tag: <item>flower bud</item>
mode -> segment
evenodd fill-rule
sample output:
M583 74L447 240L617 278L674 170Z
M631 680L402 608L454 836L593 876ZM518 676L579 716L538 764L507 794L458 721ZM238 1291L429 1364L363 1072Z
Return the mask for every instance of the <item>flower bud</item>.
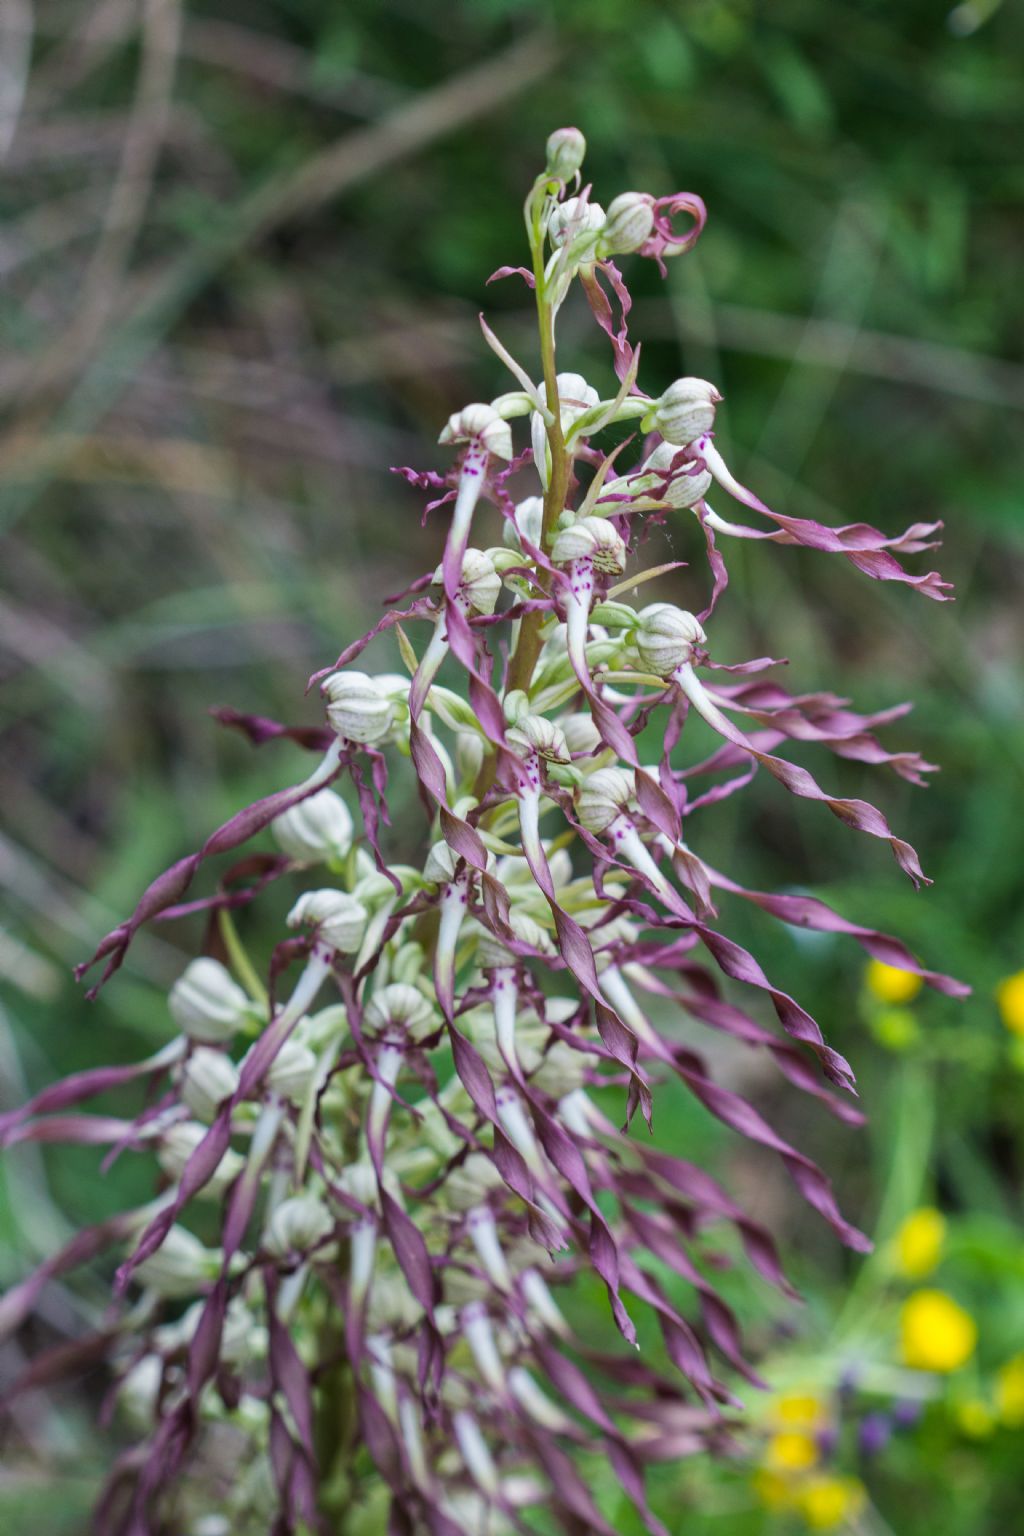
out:
M505 519L503 531L503 542L511 548L521 548L517 530L534 546L539 546L542 532L543 510L543 499L537 495L525 499L515 506L515 524L509 519Z
M371 1164L367 1160L346 1164L341 1171L338 1182L349 1196L363 1206L372 1210L376 1207L378 1200L378 1187L376 1174Z
M238 1071L231 1059L224 1052L202 1047L194 1049L183 1065L181 1091L183 1101L197 1119L209 1123L215 1118L220 1104L234 1093L238 1085Z
M367 919L367 911L361 902L347 893L333 889L322 889L304 893L291 909L286 920L289 927L310 926L316 929L317 941L343 953L354 953L359 949Z
M510 426L491 405L477 402L466 406L460 411L452 414L438 439L441 444L461 443L478 443L488 452L507 461L512 459L514 453Z
M334 1219L323 1201L309 1193L283 1200L273 1211L263 1245L270 1254L283 1259L296 1255L304 1255L323 1241L334 1229Z
M372 856L367 855L367 864L360 864L361 873L352 890L352 895L367 911L376 912L382 904L394 901L395 889L389 878L378 870L372 860ZM414 883L417 872L404 865L394 865L389 868L403 884Z
M407 1035L417 1042L432 1033L438 1022L432 1005L416 987L403 983L392 983L375 992L366 1006L363 1018L364 1029L382 1036L390 1034Z
M557 1100L584 1085L588 1057L586 1053L574 1049L562 1041L556 1040L542 1056L539 1065L531 1077L532 1085Z
M523 911L514 908L510 914L509 925L518 940L543 954L554 954L554 945L546 930L532 917ZM477 942L476 962L482 971L519 965L519 959L502 941L487 930L483 930Z
M716 405L723 397L712 383L698 378L688 377L676 380L654 405L652 412L644 419L643 426L646 431L651 423L668 443L679 445L687 445L713 429Z
M161 1137L156 1157L164 1172L175 1182L179 1182L190 1157L207 1133L207 1126L194 1122L179 1122L168 1127ZM207 1198L220 1198L241 1172L245 1161L235 1150L228 1149L201 1193Z
M475 782L483 765L485 750L482 738L475 731L461 731L456 734L455 747L455 762L461 783Z
M694 646L704 644L706 636L698 620L690 613L671 604L654 603L639 612L639 623L633 636L641 663L647 671L666 678L670 677L678 667L691 659Z
M651 234L654 222L653 198L648 194L627 192L619 195L609 205L598 248L600 254L606 256L631 253L639 249Z
M375 1274L369 1294L367 1312L367 1327L376 1333L387 1330L403 1330L414 1327L423 1315L423 1308L414 1296L401 1272Z
M201 957L191 962L171 990L168 1001L172 1018L179 1029L194 1040L212 1044L229 1041L251 1016L253 1009L249 999L220 962L208 957Z
M600 397L596 389L589 385L582 375L575 373L559 373L556 378L562 428L565 432L584 414L599 403Z
M572 427L587 411L599 403L599 394L580 374L564 373L557 376L556 383L559 401L559 413L563 434L568 434ZM531 441L535 463L541 473L542 483L547 486L550 469L550 452L545 421L539 410L531 414Z
M576 127L567 127L555 131L548 137L546 148L546 170L552 176L565 182L576 173L582 165L586 151L586 141L583 134Z
M568 749L571 756L594 753L599 749L601 741L600 735L590 713L578 712L562 718L560 722Z
M579 519L558 533L552 549L552 560L557 565L565 565L581 559L590 559L597 571L615 574L623 571L626 561L625 544L610 522L604 518L589 516Z
M453 1167L444 1181L443 1189L445 1197L450 1207L455 1210L471 1210L481 1204L490 1192L502 1184L501 1176L490 1158L481 1153L471 1153L462 1163Z
M563 732L558 724L538 715L522 713L506 733L506 740L511 749L523 757L538 756L549 762L565 763L569 761L569 751Z
M458 593L473 611L484 614L493 614L501 588L501 578L487 552L470 546L464 553L458 588ZM443 581L443 567L439 565L434 575L435 585Z
M271 824L271 831L282 850L292 858L307 863L344 858L352 844L354 827L351 815L343 800L331 788L324 788L275 818Z
M455 875L456 856L448 843L442 839L432 845L424 865L423 876L428 883L438 885L449 883Z
M266 1082L271 1091L278 1094L292 1102L301 1102L305 1096L316 1070L316 1057L308 1045L293 1038L285 1042L267 1071Z
M602 231L605 221L605 213L600 204L578 197L571 197L553 207L548 221L547 232L551 244L554 250L570 244L585 247L594 243Z
M546 910L546 903L537 886L526 857L517 855L506 855L498 860L494 872L498 880L509 890L512 901L517 905L538 896L542 907ZM573 877L571 856L566 848L560 848L552 851L548 840L542 843L553 885L557 889L567 884Z
M327 719L333 730L344 739L370 746L379 744L387 737L394 721L395 711L394 702L384 694L376 681L363 672L345 670L334 673L324 680L320 690L326 701Z
M598 769L587 778L577 795L576 812L581 825L595 835L604 832L628 807L634 793L634 777L633 772L616 767Z
M641 481L633 480L627 488L635 492L643 487L650 496L678 510L693 507L704 498L713 483L713 477L706 468L697 469L695 462L691 467L684 461L668 482L660 475L646 475ZM681 450L677 443L663 442L656 447L643 465L643 471L669 471L675 459L680 456Z
M423 971L426 958L424 946L419 941L409 940L401 945L395 954L391 966L391 977L393 981L414 984Z
M328 1046L341 1040L347 1035L349 1028L347 1009L343 1003L336 1003L301 1018L296 1027L294 1036L316 1053ZM334 1079L334 1086L339 1087L339 1079Z
M215 1279L220 1269L222 1260L220 1250L208 1250L188 1229L176 1224L170 1228L161 1246L138 1266L134 1276L140 1284L168 1299L180 1298L191 1295Z
M237 1296L230 1301L224 1319L219 1351L220 1361L236 1365L251 1364L254 1358L265 1356L267 1344L267 1331L256 1319L241 1297ZM197 1301L174 1321L160 1326L154 1333L154 1341L165 1354L173 1354L188 1349L194 1339L203 1315L205 1302Z
M160 1394L164 1375L164 1363L159 1355L150 1353L144 1356L127 1371L117 1389L117 1404L135 1429L151 1431L156 1421Z

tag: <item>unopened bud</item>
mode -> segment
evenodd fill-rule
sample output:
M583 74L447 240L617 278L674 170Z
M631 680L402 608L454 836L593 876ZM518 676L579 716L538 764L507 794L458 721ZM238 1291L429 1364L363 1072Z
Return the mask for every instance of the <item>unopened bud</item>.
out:
M152 1430L156 1422L159 1399L164 1373L164 1362L158 1354L147 1354L135 1363L123 1377L117 1390L117 1401L120 1408L134 1427L140 1430Z
M424 865L423 876L428 883L437 885L449 883L455 877L456 856L448 843L443 839L432 845Z
M532 544L539 547L542 533L543 511L543 499L537 495L525 499L515 506L515 523L506 517L503 532L503 540L505 544L514 549L521 547L517 530Z
M605 213L600 204L578 197L571 197L553 207L548 221L547 232L552 247L556 249L570 244L585 249L596 242L605 224Z
M627 254L636 251L648 238L653 228L654 220L653 198L648 194L627 192L619 195L609 205L598 248L601 255Z
M570 755L563 731L558 724L542 716L526 713L522 713L506 733L506 740L511 749L523 757L538 756L548 762L567 763Z
M691 659L694 646L704 644L706 637L702 627L694 615L671 604L654 603L639 612L639 623L633 636L641 663L650 672L667 679L683 664Z
M179 1029L193 1040L213 1044L229 1041L253 1014L252 1005L245 993L234 981L224 966L212 958L202 957L191 962L171 990L168 1001L172 1018Z
M626 810L634 794L634 774L630 771L615 767L598 769L587 778L577 795L576 812L581 825L594 834L601 834Z
M600 517L588 516L579 519L558 533L552 549L552 560L557 565L567 565L577 560L590 559L597 571L616 574L624 569L626 561L625 543L609 521Z
M315 928L317 941L342 953L355 953L361 943L367 919L367 911L361 902L347 893L333 889L322 889L304 893L289 912L286 920L289 927L309 926Z
M275 818L271 824L272 833L282 850L292 858L306 863L344 858L352 844L354 827L351 815L343 800L331 788L324 788Z
M378 1200L378 1186L376 1174L371 1164L367 1160L347 1164L341 1171L338 1182L347 1194L361 1205L370 1209L375 1208Z
M316 1070L316 1056L308 1046L293 1038L286 1041L267 1070L266 1082L271 1091L278 1094L292 1102L301 1102L305 1097Z
M473 611L483 614L493 614L501 588L501 578L488 554L478 548L468 547L464 553L458 587L458 594ZM443 569L440 565L435 572L434 581L439 584L443 578Z
M509 925L518 940L543 954L554 954L554 946L548 933L534 918L524 911L513 909L509 919ZM477 964L482 970L496 969L516 966L519 962L518 957L497 937L485 930L478 940L476 956Z
M438 439L441 444L476 443L483 447L487 452L507 461L512 459L514 453L510 426L491 405L478 402L466 406L460 411L452 414Z
M230 1058L224 1052L202 1047L194 1049L183 1066L181 1090L183 1102L198 1119L210 1123L215 1118L220 1105L235 1092L238 1085L238 1070Z
M571 756L594 753L599 749L601 741L600 735L589 713L579 712L564 717L559 721Z
M556 383L559 401L559 410L562 432L567 435L576 422L590 409L599 403L599 394L580 374L564 373L557 376ZM546 486L549 478L550 464L550 451L545 420L539 410L531 414L531 441L535 463L541 471L542 483Z
M172 1299L191 1295L217 1277L223 1260L220 1250L209 1250L191 1232L179 1225L172 1225L161 1246L136 1269L135 1276L140 1284L166 1298Z
M284 1199L274 1210L264 1240L266 1251L281 1259L296 1255L304 1255L321 1243L334 1229L334 1219L323 1201L312 1195L306 1194Z
M489 1193L502 1184L501 1176L490 1158L481 1153L471 1153L462 1163L453 1167L444 1182L443 1190L446 1201L453 1210L472 1210L481 1204Z
M375 680L364 673L356 671L339 671L326 678L320 688L326 702L327 719L333 730L344 739L370 746L379 744L386 739L394 722L395 710L394 702L386 695Z
M563 431L567 430L587 411L598 404L600 398L597 390L590 385L582 375L575 373L559 373L556 378L561 420Z
M401 945L394 957L391 967L392 981L413 984L423 971L426 956L424 946L417 941L411 940Z
M414 1327L423 1316L423 1308L413 1294L401 1273L385 1273L375 1275L369 1295L367 1313L367 1326L374 1331L398 1331Z
M455 763L462 784L475 782L483 765L485 751L483 739L475 731L459 731L455 738Z
M567 127L555 131L548 137L546 148L546 169L550 175L566 181L576 173L582 165L586 151L586 141L584 135L576 127Z
M161 1138L157 1154L158 1162L165 1173L175 1182L180 1182L190 1157L208 1133L206 1125L190 1122L179 1122L167 1128ZM201 1192L207 1198L220 1198L242 1171L244 1159L236 1152L229 1148Z
M532 1085L556 1100L584 1085L588 1058L585 1052L574 1049L563 1041L556 1040L542 1056L539 1064L531 1078Z
M697 463L684 461L668 481L660 474L651 475L649 487L646 479L631 481L628 487L634 491L642 487L646 488L647 494L676 509L690 508L702 501L713 483L713 477L706 468L697 468ZM682 451L678 443L664 442L657 446L645 462L643 468L645 472L652 471L667 472L671 470L674 460L681 457Z
M723 399L716 387L708 381L693 377L676 380L654 405L642 424L647 431L652 424L667 442L679 445L687 445L712 430L715 418L715 406Z
M382 1036L394 1033L406 1035L415 1040L422 1040L437 1027L437 1019L431 1004L416 987L396 981L375 992L365 1008L363 1020L364 1028Z

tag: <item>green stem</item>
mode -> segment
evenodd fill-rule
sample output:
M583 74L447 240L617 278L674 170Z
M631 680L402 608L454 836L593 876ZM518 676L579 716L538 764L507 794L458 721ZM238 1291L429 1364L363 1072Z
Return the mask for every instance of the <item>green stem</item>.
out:
M559 518L565 506L569 488L572 460L566 449L558 396L554 313L546 295L543 251L544 233L541 212L536 211L531 224L531 245L541 356L547 408L552 418L546 429L551 458L551 471L544 499L540 547L545 550L549 547ZM517 644L510 663L506 691L528 690L542 645L540 633L545 614L534 610L522 618ZM497 758L492 751L485 759L474 787L476 798L482 798L494 781ZM548 572L539 571L538 583L545 592L551 587Z

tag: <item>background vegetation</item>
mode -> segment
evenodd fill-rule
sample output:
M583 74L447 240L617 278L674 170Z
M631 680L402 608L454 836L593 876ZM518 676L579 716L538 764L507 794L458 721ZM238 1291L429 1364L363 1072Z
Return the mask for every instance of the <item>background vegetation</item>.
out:
M812 888L850 917L900 931L929 961L970 981L972 1001L884 1000L868 987L859 950L749 921L747 937L858 1068L868 1131L839 1130L740 1057L717 1063L802 1141L837 1177L846 1210L880 1240L874 1260L850 1260L769 1165L749 1158L681 1097L664 1099L660 1133L703 1158L782 1234L807 1305L785 1314L747 1278L733 1286L774 1387L733 1464L663 1469L657 1502L671 1528L696 1536L833 1527L902 1535L995 1536L1020 1519L1024 1393L1005 1364L1024 1348L1024 1244L1020 1230L1024 1007L996 985L1024 966L1021 443L1023 290L1019 277L1023 115L1020 8L970 0L949 12L934 0L585 0L250 0L9 0L0 24L2 541L0 640L4 678L0 1091L8 1103L71 1067L143 1054L168 1034L163 994L202 935L185 922L139 940L119 981L89 1007L67 974L150 878L244 800L293 779L301 761L290 746L253 751L208 718L221 702L294 721L318 716L303 680L375 617L377 602L437 560L441 525L419 532L420 500L387 466L440 464L433 442L448 411L503 387L475 322L485 304L514 350L531 323L521 289L484 281L499 264L522 260L521 201L551 128L572 121L587 133L595 194L688 187L708 201L708 232L665 282L638 267L635 324L651 381L693 372L720 383L725 456L776 505L832 521L945 519L941 569L957 583L956 607L934 605L807 551L751 546L732 553L733 587L714 634L717 655L785 654L798 688L831 687L874 709L914 697L914 717L891 731L944 769L928 793L829 764L830 782L870 793L921 852L936 888L915 896L881 850L766 785L721 809L717 850L753 884ZM8 1437L0 1526L44 1515L53 1531L78 1531L111 1445L92 1425L105 1383L99 1374L61 1395L24 1401ZM126 1161L104 1180L91 1156L43 1158L21 1147L0 1172L1 1283L8 1283L63 1234L116 1208L143 1176ZM926 1375L901 1363L899 1306L918 1284L949 1294L977 1324L977 1344L954 1369ZM106 1304L100 1273L48 1292L35 1332L4 1348L5 1375L40 1342L72 1333ZM568 318L565 344L594 383L611 378L607 353L582 312ZM893 1233L921 1205L946 1213L938 1270L929 1273L928 1232ZM670 595L696 593L704 571L689 528L668 532L672 555L693 561ZM923 1416L878 1447L862 1423L927 1398ZM398 805L395 837L418 834L419 811Z

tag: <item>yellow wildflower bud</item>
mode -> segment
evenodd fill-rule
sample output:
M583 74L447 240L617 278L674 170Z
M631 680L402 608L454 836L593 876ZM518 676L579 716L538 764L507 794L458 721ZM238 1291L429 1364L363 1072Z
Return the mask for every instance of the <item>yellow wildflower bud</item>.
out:
M1024 1353L1020 1353L1007 1360L997 1373L995 1389L995 1403L1001 1421L1008 1426L1015 1428L1024 1426Z
M782 1472L802 1472L814 1465L818 1458L818 1450L815 1440L807 1433L795 1430L785 1430L773 1436L769 1443L765 1459L768 1468Z
M913 1280L922 1279L934 1270L940 1259L946 1235L946 1220L939 1211L930 1207L922 1207L910 1213L897 1230L894 1240L895 1264L902 1275Z
M857 1478L823 1474L809 1479L800 1492L799 1507L808 1525L814 1530L831 1530L847 1522L862 1509L866 1501L865 1489Z
M922 1370L945 1373L954 1371L963 1365L973 1353L977 1342L977 1328L973 1318L948 1295L940 1290L924 1289L914 1292L904 1304L901 1314L901 1342L903 1359L908 1366Z
M884 1003L899 1004L911 1001L918 993L923 985L921 977L914 973L891 966L873 958L867 967L866 980L869 991L878 999ZM1022 1006L1024 1006L1024 995L1022 995Z
M1001 981L996 989L996 1000L1003 1024L1012 1033L1024 1036L1024 971L1020 971Z

